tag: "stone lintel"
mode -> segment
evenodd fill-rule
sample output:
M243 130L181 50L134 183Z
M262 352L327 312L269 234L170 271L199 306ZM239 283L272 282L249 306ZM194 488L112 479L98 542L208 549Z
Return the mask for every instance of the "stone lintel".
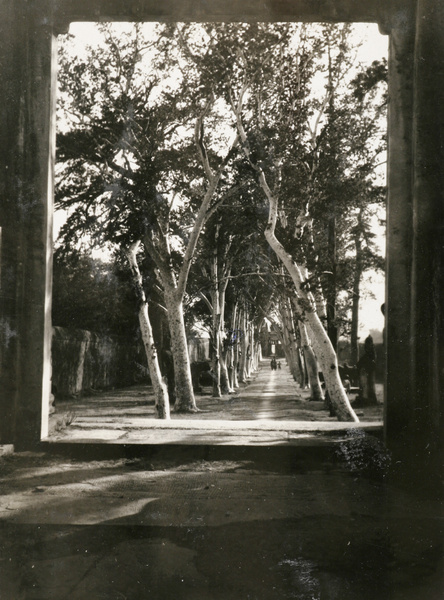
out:
M76 21L170 21L202 22L263 21L269 22L286 21L317 22L379 22L384 32L392 13L398 12L408 0L244 0L240 2L236 0L208 0L204 2L196 0L128 0L53 0L56 22L63 27L69 22Z

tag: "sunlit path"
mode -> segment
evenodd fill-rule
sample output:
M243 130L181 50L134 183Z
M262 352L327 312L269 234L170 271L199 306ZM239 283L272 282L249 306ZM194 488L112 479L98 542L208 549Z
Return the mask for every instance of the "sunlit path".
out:
M269 360L263 360L259 370L254 379L246 388L239 392L239 397L243 399L252 417L259 420L288 418L295 410L302 400L307 401L307 394L303 394L296 383L293 379L284 360L279 361L281 368L276 370L271 369Z
M76 401L69 401L57 404L56 413L51 416L51 441L83 441L94 440L112 443L195 444L239 444L261 445L297 443L299 439L316 435L320 432L347 432L353 425L349 423L341 423L326 410L323 402L310 402L310 390L301 390L290 374L284 360L280 360L282 368L272 372L269 360L263 360L258 371L233 394L213 399L210 387L204 388L203 394L195 396L200 412L192 414L179 414L172 412L170 421L156 419L153 395L149 386L137 386L127 389L110 391ZM361 411L359 427L382 431L382 405Z

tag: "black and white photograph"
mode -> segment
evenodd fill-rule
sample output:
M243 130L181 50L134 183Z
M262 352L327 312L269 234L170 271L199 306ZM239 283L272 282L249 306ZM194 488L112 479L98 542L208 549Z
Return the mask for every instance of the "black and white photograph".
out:
M440 600L444 595L444 2L435 0L0 0L0 600Z

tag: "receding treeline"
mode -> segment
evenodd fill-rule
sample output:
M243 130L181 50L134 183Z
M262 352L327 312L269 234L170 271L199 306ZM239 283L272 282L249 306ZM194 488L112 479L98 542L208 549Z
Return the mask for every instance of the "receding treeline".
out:
M377 174L385 153L386 67L384 59L363 67L356 61L357 49L351 26L284 24L160 24L152 25L98 25L90 46L80 53L74 37L67 34L60 43L56 185L56 206L68 214L56 244L56 272L66 297L69 277L93 248L109 247L114 273L120 272L118 289L132 295L145 348L159 416L168 419L173 398L175 411L196 411L186 336L197 321L211 332L213 395L229 394L256 368L260 355L259 332L265 320L278 332L293 376L303 384L309 378L313 397L323 398L317 372L322 371L332 408L340 420L357 420L339 377L336 350L339 335L349 335L354 361L357 357L359 299L363 272L383 268L371 226L386 196ZM103 311L110 301L103 297Z

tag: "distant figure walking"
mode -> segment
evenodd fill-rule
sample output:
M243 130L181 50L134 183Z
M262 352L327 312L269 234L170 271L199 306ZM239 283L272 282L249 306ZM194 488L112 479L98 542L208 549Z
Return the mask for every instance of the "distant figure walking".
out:
M276 370L277 368L277 363L275 358L273 357L270 364L271 368L271 370Z
M281 362L279 361L278 360L277 365L278 370L281 370Z

